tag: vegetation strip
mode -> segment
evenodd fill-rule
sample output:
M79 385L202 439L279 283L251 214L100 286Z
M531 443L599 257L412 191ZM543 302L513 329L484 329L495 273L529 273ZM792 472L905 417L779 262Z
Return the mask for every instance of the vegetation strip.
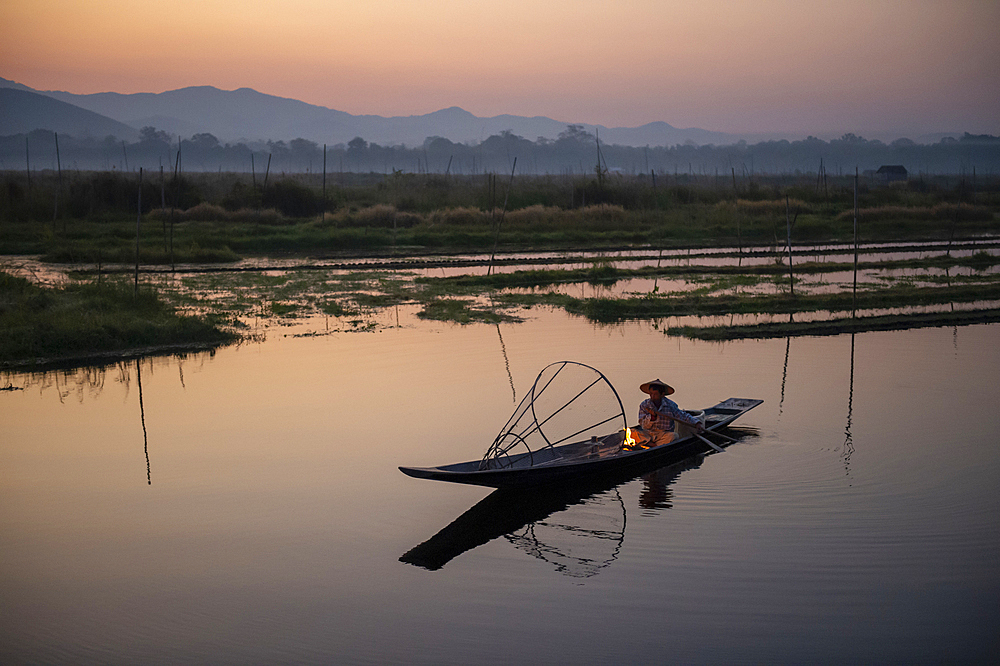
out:
M593 261L593 266L586 268L558 270L532 270L486 275L467 275L444 277L418 277L414 280L419 284L438 284L465 287L502 288L540 286L562 283L585 282L606 283L631 278L667 276L720 275L782 275L788 272L787 266L775 263L750 266L669 265L657 267L617 268L610 259ZM983 251L969 257L931 257L918 259L859 262L858 270L897 270L901 269L971 267L980 271L1000 263L1000 257ZM854 269L852 263L812 262L796 263L795 272L800 275L849 271Z
M4 253L43 254L49 262L126 263L134 258L137 205L141 186L140 260L145 263L231 262L242 256L339 253L420 254L437 251L488 251L495 242L498 204L489 174L470 176L391 174L341 175L322 197L318 175L281 176L265 190L245 174L185 174L166 182L138 181L129 173L74 172L66 185L53 174L39 173L29 186L21 171L1 171L0 176L0 247ZM854 237L854 178L836 178L837 186L820 188L813 176L756 176L737 185L724 178L658 177L659 185L645 174L629 176L518 176L499 237L502 250L647 247L671 248L743 246L749 252L766 245L842 243ZM858 187L860 233L865 243L910 239L949 243L994 235L1000 198L1000 180L988 175L970 185L964 177L920 178L892 185L863 181ZM796 217L789 225L786 213Z
M905 285L870 291L859 291L856 300L849 291L833 294L792 296L787 294L757 295L753 296L725 294L716 296L689 294L662 297L650 296L620 299L560 297L558 302L569 312L602 323L611 323L630 320L692 315L701 316L735 314L791 314L814 311L848 312L856 310L996 300L1000 299L1000 283L982 285L966 285L947 287L913 287Z
M74 284L59 288L43 288L0 271L0 328L4 333L0 338L0 366L6 367L47 362L67 362L73 359L84 359L110 353L126 353L140 348L144 354L161 349L209 348L235 340L236 335L218 329L215 320L178 315L149 288L135 290L132 284L121 282Z
M760 339L805 336L818 336L877 331L904 330L916 328L953 326L1000 322L1000 309L989 309L943 313L922 313L873 317L848 318L814 322L796 322L757 324L753 325L696 327L691 326L671 327L664 331L666 335L713 341L721 341L743 339Z

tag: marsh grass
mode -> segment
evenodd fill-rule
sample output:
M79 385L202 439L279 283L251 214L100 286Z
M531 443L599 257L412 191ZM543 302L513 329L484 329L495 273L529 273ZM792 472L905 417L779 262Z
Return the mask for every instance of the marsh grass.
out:
M517 322L522 320L510 314L498 311L494 308L477 306L466 300L454 299L442 299L436 298L424 304L417 316L423 319L454 322L460 324Z
M463 275L444 277L418 277L413 281L423 288L441 292L472 294L499 289L538 287L583 282L612 284L617 281L632 278L681 277L692 282L702 282L708 285L719 284L716 290L759 284L764 277L786 280L787 267L782 256L776 256L773 263L751 266L667 265L658 267L618 268L610 259L598 260L591 268L522 270L488 275ZM915 259L863 261L858 265L861 270L891 270L941 268L968 266L981 271L1000 264L1000 256L981 251L968 258L951 257L945 254L937 256ZM853 269L853 263L804 261L795 265L796 274L807 275L849 271Z
M821 321L772 323L732 326L717 326L701 327L689 326L671 327L664 330L665 335L713 341L723 341L743 339L759 339L806 336L834 335L874 331L905 330L916 328L953 326L1000 322L1000 309L932 313L921 313L852 318L847 317Z
M372 270L343 273L338 271L294 269L272 273L243 272L196 274L181 279L187 295L176 302L197 310L287 320L320 315L339 317L353 330L369 330L379 310L398 305L417 305L420 318L461 323L519 321L519 310L538 306L557 307L600 323L679 316L714 316L732 314L793 314L822 311L843 312L856 306L850 292L809 294L810 288L826 284L809 278L834 271L848 271L852 265L827 262L804 262L797 267L798 288L794 297L788 294L786 269L779 263L756 266L670 266L627 269L616 267L611 258L601 258L586 267L444 277L417 276L405 271ZM915 275L878 275L862 285L856 304L857 309L891 309L950 303L971 303L1000 299L1000 277L989 273L942 276L919 273ZM565 295L562 286L583 283L605 286L633 277L678 277L694 288L677 292L652 292L582 298ZM972 257L956 258L944 254L920 259L864 262L860 268L946 268L972 263L981 271L1000 262L1000 257L981 251Z
M189 174L178 180L178 210L171 211L171 195L164 209L156 181L143 184L144 215L140 237L142 261L159 264L169 260L168 237L172 222L174 261L225 262L241 257L279 253L481 251L493 247L500 208L484 177L404 174L340 174L328 188L326 203L321 200L318 176L307 174L280 177L264 192L254 189L247 174ZM840 185L820 192L806 177L759 177L742 185L737 198L725 180L670 178L671 185L657 188L646 177L616 177L599 181L578 176L518 176L515 181L499 238L502 249L546 249L613 248L649 244L660 247L729 245L737 243L784 243L785 195L795 218L794 241L850 240L853 231L853 179L839 179ZM29 192L16 172L1 172L0 195L0 253L43 254L51 261L122 261L135 234L136 179L128 174L86 172L73 174L64 192L61 219L53 223L51 202L57 185L54 175L39 174ZM859 193L863 240L942 239L997 233L996 215L1000 201L1000 180L985 178L973 194L962 181L933 184L921 180L887 188L863 183Z
M200 312L291 320L317 315L341 317L356 330L369 330L369 313L394 305L416 304L425 318L466 323L515 320L510 310L538 305L556 306L601 322L675 315L802 312L844 308L845 296L807 294L814 282L796 285L797 298L781 293L789 285L784 257L776 257L763 266L678 266L621 268L610 259L599 259L582 268L520 271L449 278L419 278L400 272L360 271L354 274L294 271L278 275L244 273L182 278L180 289L163 280L160 297L174 306ZM145 265L231 262L246 256L406 255L487 251L498 238L499 204L483 177L394 174L354 174L336 178L322 201L316 174L278 178L263 192L241 174L197 174L178 181L178 210L160 209L156 184L143 185L144 212L140 225L140 262ZM781 247L786 241L786 199L795 221L791 242L847 241L853 237L853 179L841 179L826 193L799 177L760 177L742 184L737 196L725 181L674 176L657 188L641 178L517 177L499 234L500 250L735 247L739 236L743 250ZM46 261L129 265L135 260L135 179L123 174L81 174L70 177L62 219L52 223L51 200L55 179L42 175L28 193L11 174L0 174L0 253L41 254ZM863 182L859 192L862 240L951 240L999 233L995 215L1000 208L1000 181L985 179L976 194L957 184L913 182L881 188ZM996 279L985 272L998 263L997 256L985 251L961 259L943 255L908 261L862 261L862 270L969 267L983 276L880 277L866 286L857 307L875 308L995 299ZM693 293L627 294L620 298L573 299L548 288L577 283L606 287L624 279L670 277L693 283ZM853 269L846 263L804 261L795 265L796 278Z
M975 222L986 222L994 220L994 212L985 206L976 206L965 203L940 203L933 206L884 206L858 209L858 221L864 223L869 223L877 221L899 219L948 221ZM853 220L854 214L852 210L840 212L837 216L838 220Z
M217 345L232 341L235 337L217 327L220 318L198 318L179 315L149 287L142 287L133 295L134 286L126 281L106 280L102 283L77 283L58 288L44 288L0 271L0 328L4 333L0 338L0 364L10 364L125 350L166 345Z
M603 298L580 298L561 296L553 300L572 314L580 315L598 323L609 323L676 316L707 316L733 314L790 314L821 311L848 312L858 308L862 310L933 305L951 303L1000 300L1000 280L982 284L961 284L948 287L916 287L906 283L858 292L856 299L849 291L831 294L793 295L782 293L750 295L687 293L661 296L651 295L615 299Z

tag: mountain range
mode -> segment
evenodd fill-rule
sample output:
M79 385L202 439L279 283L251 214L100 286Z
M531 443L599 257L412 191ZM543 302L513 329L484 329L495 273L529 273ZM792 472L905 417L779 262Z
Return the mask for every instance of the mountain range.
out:
M506 131L535 142L538 138L555 139L572 123L599 135L603 143L637 147L688 144L730 145L743 140L752 143L776 139L797 140L805 137L786 134L735 134L695 128L677 128L661 120L636 127L610 127L549 118L508 115L478 117L456 106L421 115L386 117L374 115L358 115L243 88L228 91L209 86L188 87L159 93L113 93L76 94L62 91L41 91L0 77L0 137L43 129L79 136L106 137L134 140L142 127L151 126L175 136L188 138L198 133L209 133L224 143L284 141L300 138L326 145L345 144L356 137L385 146L421 146L429 137L442 137L457 143L475 144ZM909 137L918 143L935 143L955 132ZM870 136L890 142L899 136Z
M296 100L257 92L249 88L226 91L210 86L189 87L160 93L113 93L77 94L60 91L40 91L0 77L0 136L40 129L101 138L108 135L133 140L141 127L152 126L169 134L189 137L197 133L210 133L223 142L305 139L330 146L358 137L382 145L421 146L428 137L442 137L458 143L476 144L505 130L533 141L540 137L555 139L571 123L540 116L528 117L509 115L478 117L456 106L422 115L387 117L372 115L356 115ZM632 128L577 123L592 133L597 132L604 143L634 146L660 146L686 143L724 145L747 139L761 140L771 137L729 134L696 128L678 129L665 122L655 122Z

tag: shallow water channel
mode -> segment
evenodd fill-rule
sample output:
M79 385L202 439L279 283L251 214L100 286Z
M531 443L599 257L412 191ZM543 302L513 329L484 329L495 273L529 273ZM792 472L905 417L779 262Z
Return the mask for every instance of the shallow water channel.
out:
M1000 325L988 325L712 344L668 337L647 323L600 327L557 311L537 310L522 324L460 326L419 320L403 307L385 326L372 331L300 337L272 329L263 341L196 355L143 359L101 369L1 376L0 400L0 661L7 663L378 663L843 662L988 661L1000 634L1000 481L999 418ZM594 491L510 503L482 488L411 479L397 465L431 465L479 459L544 365L560 359L580 360L606 373L634 419L641 382L658 377L673 385L681 407L704 408L730 396L765 400L736 424L739 441L725 450ZM434 538L459 517L457 540L437 549Z

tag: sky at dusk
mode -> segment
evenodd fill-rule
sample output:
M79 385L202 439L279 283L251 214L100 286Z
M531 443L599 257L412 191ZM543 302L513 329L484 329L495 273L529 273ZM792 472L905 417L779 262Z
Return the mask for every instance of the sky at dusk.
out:
M245 87L357 114L413 115L457 105L476 115L542 115L564 121L629 127L659 120L678 126L733 132L782 132L819 135L893 131L912 134L963 131L1000 135L1000 3L996 0L843 0L827 3L780 0L635 1L457 0L208 0L138 1L4 0L0 5L0 75L36 89L74 92L159 92L194 85L209 85L228 90Z

